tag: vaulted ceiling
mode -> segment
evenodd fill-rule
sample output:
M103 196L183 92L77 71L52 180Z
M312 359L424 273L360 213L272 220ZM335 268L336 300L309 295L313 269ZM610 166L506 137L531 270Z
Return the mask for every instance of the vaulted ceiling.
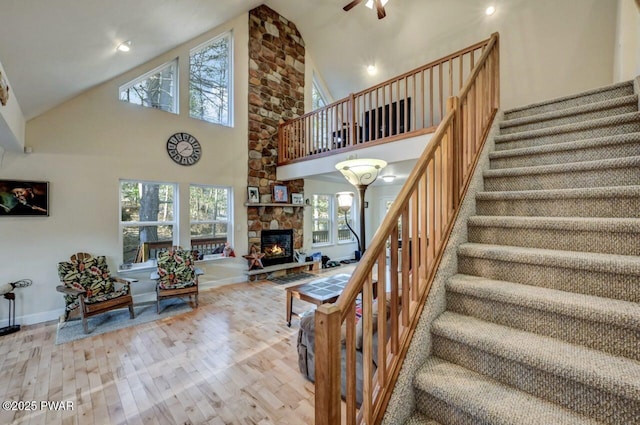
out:
M3 0L0 12L0 59L26 118L30 119L94 86L155 57L162 53L263 3L295 23L302 35L318 71L334 98L342 97L488 37L494 31L509 31L504 22L511 21L521 32L509 35L521 43L545 42L536 39L550 30L598 13L608 22L615 18L615 0L390 0L386 6L387 18L378 21L375 12L361 4L347 13L341 9L349 0L224 0ZM116 54L116 45L130 39L134 48L127 54ZM368 76L364 67L374 62L379 70L378 75ZM492 16L485 16L484 11L489 4L495 5L498 11ZM607 35L607 42L612 42L613 36Z

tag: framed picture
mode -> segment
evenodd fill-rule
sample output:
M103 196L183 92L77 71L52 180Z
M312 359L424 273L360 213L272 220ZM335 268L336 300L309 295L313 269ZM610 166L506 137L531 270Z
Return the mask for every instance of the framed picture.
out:
M0 180L0 216L48 216L49 186L49 182L7 180Z
M285 203L289 202L288 201L288 196L287 187L283 185L275 185L273 191L273 198L274 202Z
M257 187L252 186L248 186L248 203L259 203L260 200L259 195L259 188Z
M291 203L297 205L303 205L304 202L302 193L292 193L291 196Z

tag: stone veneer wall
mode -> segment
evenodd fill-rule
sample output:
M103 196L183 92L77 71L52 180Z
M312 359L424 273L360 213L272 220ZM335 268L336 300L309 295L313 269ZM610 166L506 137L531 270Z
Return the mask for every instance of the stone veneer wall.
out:
M289 202L293 193L304 193L304 179L282 182L276 180L276 175L279 123L304 114L305 49L304 42L295 25L268 7L263 5L249 11L249 83L248 186L258 186L260 194L260 203L272 203L273 188L275 184L288 186ZM298 207L248 206L248 233L249 245L260 245L260 236L262 229L294 229L294 248L301 248L303 241L303 228L304 208Z

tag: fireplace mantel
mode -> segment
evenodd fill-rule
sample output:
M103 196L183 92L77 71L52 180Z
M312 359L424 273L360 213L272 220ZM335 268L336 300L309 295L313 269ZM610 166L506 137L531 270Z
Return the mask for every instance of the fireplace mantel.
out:
M255 207L298 207L296 208L303 207L308 207L309 205L302 204L280 203L250 203L246 202L245 201L244 206Z

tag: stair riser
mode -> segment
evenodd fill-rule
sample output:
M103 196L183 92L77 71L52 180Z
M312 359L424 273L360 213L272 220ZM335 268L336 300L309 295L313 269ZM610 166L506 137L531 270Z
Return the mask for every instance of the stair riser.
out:
M560 199L527 199L505 200L476 200L476 210L478 215L517 216L538 216L561 217L591 217L640 218L640 197L616 198L582 198Z
M608 424L627 424L636 423L640 415L640 402L631 400L609 392L552 374L524 363L514 361L438 335L433 335L433 355L482 374L546 400L553 402L577 412Z
M639 276L624 274L615 274L603 272L589 271L575 268L555 267L546 265L530 264L465 256L458 253L458 269L459 273L499 280L561 290L571 292L636 302L640 302L640 293Z
M617 356L623 356L636 360L640 360L640 351L637 347L640 342L638 338L639 329L631 329L597 321L593 321L545 310L541 304L535 308L521 306L495 300L447 290L447 310L481 319L490 322L562 340L568 342L604 351Z
M569 108L612 99L618 97L628 96L634 94L633 90L633 86L629 84L609 90L565 100L515 111L506 111L503 119L508 120L530 116L552 111Z
M610 145L603 145L583 148L581 149L517 156L491 159L490 162L491 169L500 169L543 165L547 165L598 160L603 159L620 158L637 155L640 151L640 144L633 142L633 143Z
M607 230L597 231L574 230L568 229L544 229L522 228L500 227L474 226L470 224L468 235L469 241L478 243L547 249L551 247L559 250L630 255L640 256L640 233L612 232Z
M628 166L629 167L594 169L596 170L581 170L531 175L490 177L484 176L485 191L544 190L599 187L620 186L640 185L640 167L636 166Z
M445 403L444 401L426 392L420 390L416 390L416 409L428 417L432 418L444 425L486 425L476 417L450 404Z
M614 125L585 129L577 129L573 131L553 134L544 136L536 136L528 138L523 138L515 140L501 140L497 137L495 143L495 150L500 151L512 149L546 145L608 136L619 134L626 134L640 131L640 121L633 121Z
M511 134L526 131L535 130L543 128L580 122L627 113L636 112L638 111L638 103L637 102L626 104L611 108L586 112L558 118L518 125L510 126L503 128L501 127L500 133L503 135L506 134Z

